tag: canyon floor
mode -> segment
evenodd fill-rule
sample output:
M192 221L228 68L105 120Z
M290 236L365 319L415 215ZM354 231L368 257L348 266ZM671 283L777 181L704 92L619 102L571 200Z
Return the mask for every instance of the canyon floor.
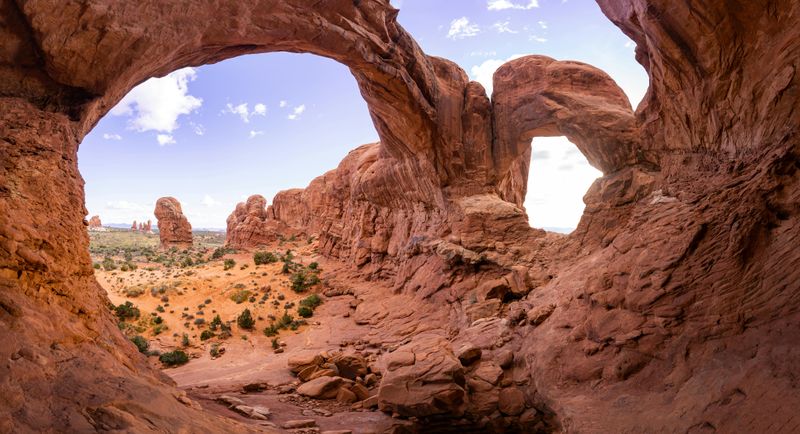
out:
M291 432L314 432L337 431L359 433L382 432L408 423L376 410L364 409L362 404L330 399L309 399L294 392L300 383L287 367L290 357L304 354L333 353L379 355L382 349L368 348L358 340L369 331L369 325L357 325L350 315L356 302L352 295L323 296L327 277L338 265L317 255L314 240L287 239L265 246L260 251L274 253L276 262L256 266L253 252L239 252L222 248L222 234L195 233L195 246L185 250L158 251L158 235L119 230L91 233L91 252L98 281L105 289L114 308L128 303L139 312L138 318L122 318L118 312L119 326L130 339L144 338L148 348L141 350L153 366L163 369L191 399L208 410L250 425L281 428L307 424L314 426L296 429ZM320 270L321 281L299 292L292 289L294 274L283 271L284 258L290 250L292 263ZM225 396L234 396L249 406L270 408L268 420L255 419L237 412L218 400ZM298 314L299 303L312 294L318 294L323 301L305 321ZM173 367L159 361L159 354L181 350L189 356L188 363ZM282 318L286 313L296 320L275 336L266 336L263 330ZM210 333L212 319L217 315L229 328L229 333L216 332L214 337L203 339L202 332ZM256 324L250 330L240 327L235 320L245 309L250 311ZM212 357L212 349L222 354ZM377 393L374 386L369 394Z

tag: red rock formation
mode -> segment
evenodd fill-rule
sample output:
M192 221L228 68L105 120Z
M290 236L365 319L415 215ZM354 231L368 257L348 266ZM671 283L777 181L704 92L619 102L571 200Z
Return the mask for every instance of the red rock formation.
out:
M97 215L91 217L91 218L88 222L88 229L92 231L95 231L100 230L103 228L102 223L99 216Z
M143 231L146 233L151 234L153 233L152 228L152 223L149 219L143 227Z
M130 230L136 232L134 231L138 231L138 227L137 222L138 221L134 220L131 226Z
M187 66L208 63L243 54L281 50L313 53L336 59L351 68L382 142L359 148L307 188L278 194L267 216L300 230L318 233L322 253L345 262L361 276L393 284L394 292L363 291L354 320L373 326L375 339L405 343L408 355L381 383L380 406L407 414L495 415L488 428L556 429L579 432L680 431L793 431L800 400L795 381L800 360L800 307L796 241L800 234L800 153L797 148L800 5L791 0L763 3L739 1L598 0L605 14L637 43L637 58L650 73L650 90L634 115L612 80L591 66L537 56L518 60L497 72L493 101L456 64L425 55L395 20L397 13L386 0L313 2L286 0L263 6L250 2L203 7L148 1L59 7L41 1L2 2L0 108L0 318L3 322L0 374L0 431L148 430L187 425L198 431L235 431L243 429L179 403L171 389L121 336L92 277L76 148L87 131L137 82ZM604 174L586 194L586 211L577 230L567 238L529 229L522 208L532 136L567 134ZM482 360L460 369L452 351L468 343L482 349ZM185 241L159 221L162 239Z
M191 226L187 219L183 214L181 206L177 199L170 197L163 197L158 199L154 212L158 222L161 247L165 248L178 247L183 248L192 246L192 231Z
M227 219L226 246L238 249L252 249L277 240L279 235L288 235L291 231L284 222L270 217L270 213L266 206L266 199L260 195L254 195L249 197L246 203L239 203L234 211Z

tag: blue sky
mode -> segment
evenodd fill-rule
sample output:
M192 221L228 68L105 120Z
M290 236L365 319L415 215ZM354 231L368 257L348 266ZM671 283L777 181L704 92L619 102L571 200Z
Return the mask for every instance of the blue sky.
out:
M79 167L86 182L86 201L90 215L99 214L105 224L151 219L155 201L162 196L177 196L194 227L222 228L236 204L255 192L271 199L279 190L305 186L315 177L335 167L349 150L378 139L354 79L345 66L319 56L282 53L242 56L213 65L176 71L168 76L143 83L122 100L83 141L79 153ZM636 105L647 89L647 76L634 59L632 42L604 17L595 3L589 0L392 0L401 11L397 20L413 35L428 54L445 57L458 63L471 77L490 88L492 72L505 61L519 55L536 54L590 63L610 73ZM574 227L583 209L582 197L592 180L599 175L570 143L558 138L535 139L529 189L526 206L534 227Z

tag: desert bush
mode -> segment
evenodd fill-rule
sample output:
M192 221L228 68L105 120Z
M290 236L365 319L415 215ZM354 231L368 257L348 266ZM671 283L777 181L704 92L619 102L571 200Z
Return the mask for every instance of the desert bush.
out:
M162 323L154 326L152 330L154 335L158 335L165 331L169 329L167 325Z
M197 318L194 320L194 324L198 326L201 326L205 324L205 319L201 318Z
M313 314L313 309L307 306L302 306L298 307L297 312L300 317L306 318L310 318Z
M319 277L315 271L311 271L304 269L300 269L293 274L290 279L291 283L291 287L293 291L300 293L305 292L309 288L319 283Z
M170 352L164 353L160 355L159 359L164 365L171 366L177 366L185 364L189 361L188 355L184 352L180 350L175 350Z
M93 264L93 268L95 269L99 269L103 266L101 264L96 262L96 263Z
M274 253L270 252L256 252L253 257L255 265L260 265L278 262L278 257Z
M231 259L225 259L224 262L224 270L226 271L234 267L236 263L235 260Z
M143 294L144 293L144 289L140 287L136 286L138 287L133 287L125 289L123 292L124 295L128 297L135 298Z
M238 304L240 304L247 300L251 297L251 291L244 289L236 292L231 295L230 298L233 301Z
M200 338L203 342L204 341L212 338L216 336L211 330L205 330L201 333Z
M218 344L213 344L211 347L210 351L210 355L213 357L218 357L220 354L219 348Z
M143 354L146 354L149 348L149 344L147 340L143 337L141 335L138 335L134 336L130 339L136 346L139 352Z
M183 332L182 339L182 346L187 347L190 345L188 334L184 333Z
M311 270L317 270L318 268L318 263L316 262L311 262L308 266L307 268Z
M249 330L253 329L254 325L255 325L255 321L252 317L251 313L249 309L245 309L237 318L237 323L240 328Z
M266 327L263 332L265 336L270 337L276 336L279 332L279 329L275 323L273 323L269 325L271 326Z
M106 271L111 271L116 269L117 267L115 262L112 257L106 256L102 262L103 269Z
M273 349L278 349L280 346L279 342L277 337L271 340L271 344Z
M130 301L126 301L124 304L118 305L115 309L115 313L118 318L122 320L140 318L140 310L134 305Z
M221 317L217 314L212 320L209 325L209 329L213 331L216 331L218 327L222 325Z
M322 305L322 300L319 296L318 294L312 294L307 297L299 302L301 306L306 306L311 308L314 309L320 305L321 303Z

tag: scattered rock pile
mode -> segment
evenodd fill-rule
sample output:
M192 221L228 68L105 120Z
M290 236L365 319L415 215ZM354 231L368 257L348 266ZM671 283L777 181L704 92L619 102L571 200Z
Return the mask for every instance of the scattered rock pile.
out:
M323 353L303 353L290 357L288 361L289 370L303 383L296 390L297 394L316 399L335 399L341 403L350 404L357 403L360 408L373 408L377 406L377 400L374 389L380 378L380 371L363 356L359 354Z

